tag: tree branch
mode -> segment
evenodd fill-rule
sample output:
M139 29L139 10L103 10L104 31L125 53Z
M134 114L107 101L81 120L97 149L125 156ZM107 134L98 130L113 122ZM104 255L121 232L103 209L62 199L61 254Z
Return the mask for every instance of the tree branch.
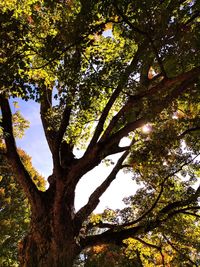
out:
M96 128L93 136L87 149L88 152L97 142L100 136L103 131L104 124L111 109L114 103L122 91L123 88L127 82L130 75L133 71L137 64L139 59L139 57L144 49L145 49L146 43L143 43L138 49L135 55L130 64L122 75L117 87L114 91L108 102L105 107L102 113Z
M178 249L176 247L164 234L163 236L164 238L170 246L184 258L190 262L191 264L196 266L197 267L198 267L198 265L183 253Z
M135 237L136 235L137 234L141 232L143 228L142 226L137 226L130 229L123 230L116 232L111 231L113 230L109 230L101 234L90 236L85 237L87 238L82 238L81 240L81 244L83 248L87 248L86 247L95 245L100 244L113 243L120 246L122 245L122 241L130 237Z
M87 242L91 243L96 242L93 244L108 243L115 243L119 245L123 240L129 237L137 238L136 235L140 233L146 233L156 228L174 216L181 213L189 213L187 214L195 216L195 214L189 211L195 209L200 209L200 206L188 206L189 205L195 202L200 194L200 186L193 195L188 198L188 199L171 203L162 209L159 213L157 217L149 222L143 222L136 226L132 226L139 222L145 217L154 209L160 198L163 191L163 187L165 182L168 178L181 170L185 165L190 164L185 162L181 165L179 169L165 177L162 183L160 191L156 199L150 209L137 219L131 222L120 225L100 223L100 228L110 228L102 234L90 237L86 237L86 240L82 240L87 247ZM168 216L163 217L163 213ZM189 207L181 208L182 207L187 206ZM190 162L194 160L193 158ZM179 208L181 209L175 209Z
M145 112L144 116L136 120L126 124L125 126L115 133L109 136L102 142L99 141L97 144L92 147L89 152L88 148L83 157L78 161L76 165L72 171L73 174L68 182L71 183L73 178L73 185L77 184L80 179L80 177L100 163L102 159L109 155L114 151L114 147L118 147L120 140L131 132L141 127L148 122L149 122L150 118L153 119L175 99L188 89L191 84L195 82L197 78L200 74L200 67L197 67L185 73L183 73L173 78L167 79L162 80L159 84L143 93L134 96L130 98L129 103L125 104L130 106L135 103L138 99L145 96L147 97L151 96L157 92L165 92L166 96L164 96L162 100L159 101L158 105L152 106L152 104L146 112ZM77 167L80 171L77 175ZM74 179L74 175L76 176Z
M115 166L112 170L111 172L101 185L98 187L96 189L90 196L88 201L86 205L84 206L76 213L75 220L78 221L79 225L81 226L82 224L87 218L91 213L97 206L98 205L100 200L99 199L106 190L110 185L116 177L117 173L120 171L123 161L125 160L129 153L129 150L128 150L124 152L117 162ZM132 144L131 144L129 148L130 148Z
M184 24L184 25L188 25L189 24L193 21L200 16L200 11L199 10L195 10L197 11L194 11L194 13Z
M118 226L120 225L116 224L109 223L100 222L94 225L93 223L88 223L86 228L87 230L87 231L95 227L103 229L107 228L109 229L113 229L117 227Z
M50 122L49 118L52 107L52 90L47 88L42 88L42 92L40 98L41 103L40 106L40 111L42 123L46 138L48 145L52 154L52 155L54 166L57 170L60 169L60 162L59 155L59 151L56 146L57 138L57 133ZM49 112L49 116L48 114Z
M66 104L66 106L62 115L61 123L57 134L57 138L56 143L58 147L62 141L67 128L68 127L72 108L70 107Z
M161 249L161 247L147 242L140 238L136 237L134 237L134 239L147 246L151 247L160 251Z
M187 211L183 211L182 213L184 214L193 216L199 219L200 219L200 215L198 215L198 214ZM200 206L198 209L200 210Z
M148 246L155 249L159 251L161 255L163 267L164 265L165 267L164 256L162 252L162 247L160 246L155 245L151 243L147 242L140 238L136 237L133 238L146 246Z
M163 63L158 51L157 52L157 47L156 47L152 38L148 35L148 37L152 46L153 51L156 57L156 59L160 67L161 73L166 79L167 77L167 76Z
M127 16L120 10L116 3L116 0L114 6L116 10L119 15L123 20L132 30L141 35L146 36L147 36L147 33L145 31L138 29L140 28L135 27L133 23L131 23Z
M160 191L158 195L150 208L140 216L136 219L130 222L125 223L119 226L121 227L125 227L129 226L134 225L139 222L143 220L145 217L151 213L158 203L161 197L164 190L164 185L167 180L174 175L182 170L183 167L187 165L193 161L195 161L193 160L199 156L198 154L197 156L193 158L193 159L188 162L184 162L177 170L172 173L171 173L164 178L160 186L161 186Z
M177 208L186 206L197 201L197 200L200 195L200 186L199 186L194 194L189 197L188 199L184 200L177 201L169 204L159 212L163 214L168 213L173 210ZM177 210L178 212L180 211L178 210ZM189 208L191 208L190 206Z
M127 103L119 112L120 115L123 111L128 105L129 108L139 99L143 97L149 97L158 92L162 90L166 93L169 91L168 95L161 100L157 106L151 107L146 112L146 117L145 115L141 118L127 124L121 129L117 132L112 135L108 136L110 132L112 127L110 125L106 128L110 131L106 130L108 139L106 140L104 135L105 142L107 146L115 144L118 144L121 139L126 136L132 131L136 130L137 128L141 127L149 121L149 114L152 114L152 117L154 117L170 104L173 100L179 96L186 90L187 90L190 85L195 82L195 81L200 74L200 66L187 72L170 79L166 79L162 81L154 87L140 94L130 97L130 99ZM175 88L172 91L171 88ZM113 121L110 122L113 124Z
M183 73L175 77L162 80L160 83L146 91L134 96L130 97L128 105L134 104L139 98L144 97L149 97L156 93L159 93L158 98L162 90L166 95L163 99L158 102L158 105L150 106L148 110L145 112L144 116L131 122L126 124L125 126L115 133L106 137L105 141L96 143L94 146L87 150L82 158L78 160L76 165L72 171L73 174L68 182L71 183L73 178L73 184L77 184L81 176L96 166L107 156L113 153L115 147L117 148L119 143L122 138L126 136L131 132L141 127L149 121L149 120L154 118L176 98L182 94L191 84L195 82L200 73L200 67L197 67L185 73ZM77 175L77 169L81 170ZM89 146L92 144L91 142Z
M113 243L117 245L121 245L124 239L131 238L129 237L136 238L140 234L144 234L155 229L170 219L178 214L184 212L181 210L177 210L173 212L169 212L173 209L171 206L170 210L169 210L165 212L169 215L162 219L159 215L156 219L146 222L144 222L136 226L127 228L119 227L119 226L115 228L111 228L101 234L86 237L81 239L81 243L83 247L86 247L95 245L100 244Z
M15 177L24 191L29 200L34 211L37 212L37 208L38 210L40 205L39 203L37 207L37 203L40 201L40 197L42 193L42 192L39 191L36 186L33 182L31 178L31 177L23 164L17 151L15 140L13 133L12 119L12 115L9 103L7 98L1 94L0 95L0 104L2 115L2 124L4 136L6 147L7 150L6 155L10 163L13 168Z
M48 116L47 116L50 111L52 107L52 90L51 90L47 88L43 88L40 90L42 90L40 98L41 103L40 106L40 113L43 127L48 144L51 151L52 153L53 151L53 145L54 139L53 137L55 134L52 129L52 126L50 125Z
M197 127L190 128L186 130L179 135L180 138L183 138L186 134L200 130L200 126L195 126Z

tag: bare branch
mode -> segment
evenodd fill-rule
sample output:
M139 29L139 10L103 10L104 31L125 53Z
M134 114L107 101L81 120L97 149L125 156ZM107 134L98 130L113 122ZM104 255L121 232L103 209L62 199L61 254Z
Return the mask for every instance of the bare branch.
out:
M98 187L96 189L90 196L87 204L80 209L77 213L75 219L76 220L78 220L81 225L85 220L97 206L98 205L100 200L99 199L106 190L110 185L112 181L116 178L117 173L120 171L123 161L125 160L129 153L129 150L128 150L124 152L117 162L115 166L112 170L111 172L101 185ZM129 149L131 147L130 145Z
M52 106L52 90L51 90L47 88L42 88L42 90L40 98L41 102L40 109L41 118L43 126L43 127L48 144L51 151L52 153L53 151L53 144L54 140L53 136L54 134L51 126L49 122L48 113L51 110Z
M23 189L31 204L32 204L32 208L36 207L40 199L40 195L43 193L39 191L38 190L36 186L33 182L31 178L31 177L23 164L17 151L15 140L13 133L12 119L12 115L9 103L5 96L4 96L0 94L0 103L2 115L2 124L5 142L7 151L6 155L10 163L13 168L15 176L17 180Z
M69 124L70 117L71 111L71 107L69 107L66 103L66 106L63 113L61 121L60 127L57 134L57 138L56 143L58 147L62 141L64 135Z

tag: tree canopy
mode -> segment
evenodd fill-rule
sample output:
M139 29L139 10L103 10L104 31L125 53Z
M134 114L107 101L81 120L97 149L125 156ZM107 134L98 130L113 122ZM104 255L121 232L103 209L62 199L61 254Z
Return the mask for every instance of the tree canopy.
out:
M6 148L6 156L13 169L16 178L29 201L31 209L31 218L30 229L20 249L20 259L22 266L46 266L50 264L54 267L71 266L76 256L86 248L104 244L126 245L148 266L156 262L152 251L157 250L160 264L170 263L182 266L199 265L199 236L199 202L200 189L198 179L199 173L200 133L199 98L200 54L199 50L200 34L199 28L200 18L200 4L198 0L126 1L108 0L104 1L82 0L57 1L45 0L41 1L31 0L27 1L9 0L0 4L1 20L0 44L1 62L0 85L1 127ZM53 165L52 174L48 177L49 187L45 192L38 190L17 150L13 130L13 121L9 101L9 97L17 97L26 100L33 99L40 104L41 119L48 145L52 155ZM129 171L139 186L135 195L126 198L127 208L100 215L92 215L103 194L123 168L125 177ZM75 190L80 179L109 156L120 152L117 162L110 173L88 198L88 202L76 212L74 208ZM77 159L75 149L85 150L83 156ZM129 139L128 146L121 146L120 141L125 137ZM184 257L184 262L179 260Z

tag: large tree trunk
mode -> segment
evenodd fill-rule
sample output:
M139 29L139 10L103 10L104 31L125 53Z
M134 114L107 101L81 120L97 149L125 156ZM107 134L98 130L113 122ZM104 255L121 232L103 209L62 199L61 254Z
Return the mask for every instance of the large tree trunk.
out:
M46 220L38 224L32 225L30 232L24 239L20 244L19 249L19 258L21 267L69 267L73 266L73 262L76 257L80 251L75 239L73 236L73 233L66 235L65 233L61 233L58 237L54 233L58 231L52 231L52 225L47 223Z
M41 204L40 211L36 213L32 212L30 227L30 231L21 243L19 247L19 258L21 267L69 267L73 266L73 261L80 252L80 247L77 242L76 233L73 220L74 216L74 209L71 203L73 199L73 194L66 194L66 198L62 198L62 193L64 191L61 185L57 198L47 198L47 192L44 193L45 197L43 202Z

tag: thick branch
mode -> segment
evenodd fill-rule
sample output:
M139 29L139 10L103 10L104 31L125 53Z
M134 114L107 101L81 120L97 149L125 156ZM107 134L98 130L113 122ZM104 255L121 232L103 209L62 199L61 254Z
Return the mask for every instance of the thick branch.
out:
M65 97L64 100L60 100L60 105L61 107L63 103L65 103L64 110L61 116L61 120L59 128L57 132L55 143L55 151L56 149L57 153L60 153L62 149L62 145L61 144L63 140L63 138L70 123L70 118L72 110L72 105L71 100L75 97L76 89L76 79L74 79L74 81L69 89L69 93L68 97ZM73 54L73 61L72 72L74 73L78 73L80 72L81 64L81 53L78 47L76 47L76 49ZM68 145L68 149L65 145L66 153L65 158L68 158L69 162L70 160L70 156L72 153L73 146Z
M87 204L80 209L77 213L75 218L79 223L81 225L98 205L100 200L99 199L106 190L110 185L116 177L117 174L120 170L123 162L126 158L129 153L129 150L128 150L124 152L117 162L117 163L109 175L102 184L98 187L96 189L90 196Z
M115 144L118 144L121 139L126 136L131 132L147 123L149 119L149 114L152 114L152 117L154 117L170 104L173 100L180 96L185 90L187 90L190 85L195 82L195 81L200 74L200 66L192 70L185 73L181 74L176 77L162 81L159 84L145 92L132 97L130 99L127 103L119 112L120 115L123 110L128 106L134 105L135 101L144 97L149 97L157 93L161 90L165 92L169 91L169 94L159 102L157 106L151 107L149 109L143 117L127 124L121 129L117 132L110 136L111 128L113 129L116 119L115 117L111 122L111 126L109 125L106 131L106 136L104 135L105 142L107 146ZM105 137L109 137L106 141ZM171 90L174 86L176 87Z
M189 212L194 209L197 210L200 208L199 206L190 206L190 204L195 203L197 199L200 194L200 186L193 195L188 198L188 199L171 203L162 209L159 213L156 219L149 222L142 222L138 225L127 229L125 228L140 222L148 214L153 210L161 196L163 189L164 182L171 176L175 174L175 172L165 177L161 189L158 196L150 209L140 217L136 220L122 225L115 225L109 224L109 225L102 223L101 228L107 227L110 229L102 234L91 237L87 237L85 242L83 241L86 246L91 243L92 245L96 244L105 243L115 243L119 245L123 240L129 237L137 238L138 233L146 233L154 229L167 221L178 214L183 213L194 216L199 215ZM180 170L184 166L189 162L181 164L181 166L176 172ZM163 215L167 215L164 218Z
M137 129L138 128L140 128L149 121L148 120L147 118L139 118L141 119L137 119L137 120L127 124L121 129L117 132L110 136L109 137L108 139L103 142L107 147L107 148L114 145L114 144L118 144L123 137L125 137L131 132Z
M180 207L182 207L190 205L191 203L195 203L200 195L200 185L195 192L195 193L185 200L182 200L174 202L169 204L160 211L160 213L166 214L167 213Z
M95 130L94 134L88 147L88 150L90 150L97 142L100 136L103 131L104 124L111 109L116 100L122 91L124 87L127 82L130 75L133 71L138 63L139 57L144 49L145 49L146 43L145 43L139 47L135 55L130 64L122 75L117 87L110 98L103 111L100 118L97 126Z
M36 186L33 182L31 178L31 177L23 164L17 151L15 140L13 133L12 120L12 115L9 103L7 99L2 95L0 95L0 103L2 115L2 124L7 152L7 156L9 161L13 168L15 177L21 186L29 200L31 204L33 209L37 204L40 198L41 193L38 190Z
M114 232L111 230L109 230L103 233L98 235L88 236L84 239L81 240L82 245L84 248L86 247L95 245L100 244L106 244L113 243L120 246L122 245L122 241L130 237L134 237L142 231L143 227L141 226L136 226L136 227L129 229L123 230L118 232Z
M197 67L185 73L183 73L173 78L165 79L155 86L151 88L145 92L131 97L129 101L126 105L130 105L135 103L139 98L146 96L146 97L151 96L155 93L161 93L161 89L167 95L163 99L158 102L158 105L150 106L149 109L145 112L144 116L138 119L127 124L117 132L113 134L108 136L103 142L99 142L90 149L92 150L86 152L83 157L79 160L74 168L72 177L76 176L76 179L73 178L73 183L77 184L81 177L87 172L99 164L103 158L113 153L115 147L117 147L121 139L126 136L131 132L141 127L148 122L154 118L175 99L188 89L191 84L195 82L196 79L200 73L200 67ZM79 172L77 176L77 169L79 169ZM71 182L72 178L68 181Z
M63 113L61 121L60 127L58 131L56 143L57 143L57 146L60 146L60 142L61 143L67 128L69 124L70 117L71 111L71 106L70 108L67 104L66 106Z
M167 97L163 100L163 104L165 101L165 106L163 106L158 103L161 109L165 107L167 103L168 103L173 100L172 99L176 97L184 91L191 82L190 78L192 78L192 82L200 73L200 67L199 67L185 73L181 74L176 77L169 79L165 79L160 82L160 83L148 90L144 92L138 94L134 96L131 96L129 100L125 105L111 121L101 139L101 141L105 141L105 139L110 136L109 135L120 118L126 111L131 109L135 103L142 99L144 97L151 97L155 94L159 92L161 90L166 92L172 88L175 84L179 84L185 82L182 86L177 86L179 87L175 90ZM110 138L113 140L113 136L115 136L119 134L119 138L121 138L125 136L131 131L135 130L138 124L138 121L142 121L143 125L144 124L148 121L144 118L137 120L128 124ZM161 111L158 107L157 109L157 113ZM125 132L122 135L121 132ZM148 114L149 116L149 112L147 112ZM128 129L133 128L130 130Z
M79 160L74 170L76 173L77 178L73 181L76 185L80 178L80 177L93 168L99 164L101 160L112 153L114 147L117 147L121 139L126 136L131 132L141 127L148 122L149 122L150 118L153 119L165 108L175 99L179 97L182 93L186 91L192 83L194 83L196 79L200 73L200 66L192 70L185 73L181 74L176 77L169 79L163 81L154 87L148 90L143 96L150 96L156 92L165 91L166 95L163 99L158 102L158 105L152 106L145 112L144 116L138 119L127 124L122 128L114 134L110 135L102 142L99 141L96 145L91 148L91 151L87 151L83 157ZM137 96L133 96L127 104L128 105L134 104L137 100ZM77 177L77 168L81 171ZM168 96L167 91L169 91ZM141 96L139 94L139 99Z
M113 117L104 133L101 138L100 141L100 142L104 142L109 136L112 131L121 118L128 112L130 112L130 109L131 111L133 105L133 101L131 101L129 100L114 117Z
M45 134L49 147L51 151L52 153L53 151L53 145L54 139L53 137L54 133L50 124L49 121L48 113L52 107L52 90L45 88L42 89L40 100L41 99L40 111L42 123Z
M52 154L54 166L57 170L60 168L59 151L56 146L57 138L57 133L50 122L51 111L52 107L52 90L51 90L47 88L43 88L43 90L41 94L41 100L40 111L42 123L46 138L48 144L51 152Z
M183 210L180 210L172 211L172 206L166 213L167 216L163 219L159 216L155 219L148 222L145 222L133 227L127 229L122 227L111 228L105 232L101 234L91 236L87 236L86 238L81 240L83 247L92 246L98 244L115 243L113 244L121 245L123 240L131 237L133 238L137 238L139 234L144 234L155 229L167 221L173 217L180 213L183 213Z

